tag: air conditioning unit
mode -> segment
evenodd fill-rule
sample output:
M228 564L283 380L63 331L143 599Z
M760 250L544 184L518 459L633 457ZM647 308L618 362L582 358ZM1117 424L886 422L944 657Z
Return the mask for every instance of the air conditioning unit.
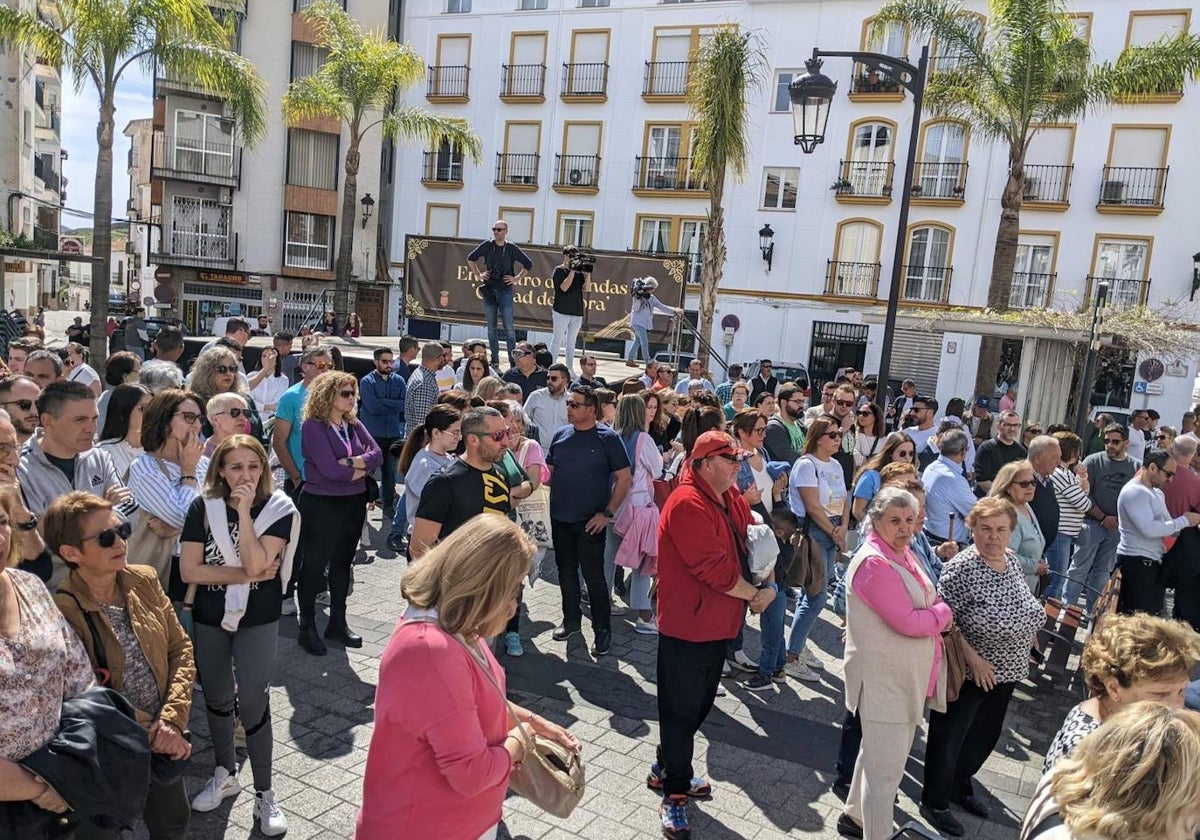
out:
M218 202L222 204L232 204L232 188L228 187L220 187L218 191Z
M1118 204L1123 203L1126 183L1115 181L1106 181L1102 183L1101 199L1101 203L1110 204Z
M584 173L579 169L572 169L569 174L569 182L573 185L578 185L582 183L584 179Z
M1040 197L1040 179L1034 178L1026 178L1024 184L1023 200L1028 201L1037 201Z

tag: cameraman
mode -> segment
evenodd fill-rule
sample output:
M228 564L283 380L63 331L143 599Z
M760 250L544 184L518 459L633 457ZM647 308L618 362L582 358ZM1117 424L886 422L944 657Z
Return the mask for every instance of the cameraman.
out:
M513 321L514 286L532 269L532 261L517 245L506 241L508 226L504 220L498 220L492 225L493 239L480 244L467 257L468 267L475 279L483 284L481 291L487 320L488 334L492 364L499 365L499 338L497 330L497 316L502 320L506 335L509 363L512 364L512 352L517 341ZM523 266L519 273L515 273L516 264Z
M553 334L549 350L552 360L557 361L560 339L564 342L565 364L574 376L573 359L577 337L583 322L584 306L584 291L590 291L591 265L583 260L578 249L571 244L563 248L563 262L553 272L554 295L552 308Z
M633 299L631 304L630 323L635 339L630 347L626 365L632 367L638 367L635 357L640 344L646 361L651 361L649 342L649 330L653 328L653 318L655 313L675 316L683 314L683 309L675 307L670 307L662 303L653 293L659 285L654 277L634 278L631 284Z

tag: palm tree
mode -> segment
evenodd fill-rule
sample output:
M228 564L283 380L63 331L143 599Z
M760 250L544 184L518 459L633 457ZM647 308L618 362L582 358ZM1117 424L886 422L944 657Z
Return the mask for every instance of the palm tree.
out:
M688 84L687 97L695 124L690 166L705 185L710 195L707 223L701 243L700 295L698 333L703 339L697 353L706 370L709 362L708 341L711 337L718 288L726 258L723 201L727 171L739 181L745 178L750 141L747 97L761 86L765 64L760 37L755 33L732 26L722 26L705 39L699 48Z
M1007 146L1009 169L1003 193L987 299L989 310L1008 310L1018 244L1021 210L1025 188L1025 157L1037 125L1073 122L1124 97L1182 90L1184 78L1193 79L1200 68L1200 37L1183 33L1148 45L1127 49L1115 63L1092 64L1090 45L1079 37L1061 0L990 0L987 26L980 28L966 6L956 0L890 0L875 14L874 33L880 36L889 24L902 23L917 35L934 40L939 55L954 58L930 77L925 99L933 113L962 120L984 136ZM985 336L981 346L975 392L992 394L1000 361L1001 340Z
M282 100L283 117L290 127L310 118L335 118L348 126L349 138L346 156L336 273L334 307L339 324L348 318L357 182L360 163L360 145L365 133L378 126L385 138L415 140L434 146L446 141L458 147L475 162L481 161L482 143L464 118L437 115L416 107L395 104L405 91L425 78L425 60L409 45L366 31L333 0L319 0L302 13L315 32L317 45L329 51L328 61L315 73L292 82Z
M92 252L100 261L93 266L91 297L91 354L96 360L107 357L105 322L107 317L112 215L113 142L115 131L115 91L129 69L135 66L203 86L224 98L245 142L255 143L265 129L266 87L251 62L230 49L236 19L231 14L222 25L203 0L51 0L49 15L35 9L24 11L0 4L0 40L9 40L19 48L32 50L56 67L69 69L77 91L93 84L99 102Z

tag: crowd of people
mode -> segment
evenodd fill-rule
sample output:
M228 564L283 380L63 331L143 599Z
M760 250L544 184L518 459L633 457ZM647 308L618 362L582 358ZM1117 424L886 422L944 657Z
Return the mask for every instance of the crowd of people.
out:
M616 633L656 636L659 740L646 784L659 794L663 836L691 838L690 800L712 795L713 785L693 772L694 739L727 679L768 697L789 679L819 683L825 665L809 640L828 607L843 625L846 705L833 789L846 804L836 823L842 836L882 840L893 833L893 802L918 730L929 720L919 812L942 835L965 833L951 806L985 819L990 809L975 777L1000 738L1013 689L1028 676L1049 603L1088 617L1111 578L1120 579L1115 614L1093 624L1081 662L1092 697L1071 710L1051 748L1023 837L1139 837L1127 825L1182 839L1200 826L1196 797L1172 778L1200 759L1200 729L1182 710L1190 671L1200 658L1200 570L1192 569L1200 514L1195 425L1155 433L1152 417L1136 412L1131 427L1099 421L1100 451L1064 427L1025 425L1011 409L993 414L988 395L940 406L906 379L896 400L880 406L875 383L850 370L817 388L734 366L719 384L694 360L683 375L650 360L642 375L608 386L590 354L561 365L545 346L516 341L503 373L480 338L455 347L406 337L373 351L373 370L360 379L344 371L338 348L276 331L253 371L242 366L252 324L235 317L186 369L180 332L164 327L143 353L115 352L97 372L78 343L51 352L34 337L13 341L0 395L0 804L0 834L72 822L77 837L108 838L142 819L152 839L186 837L190 813L210 811L242 790L236 749L247 752L258 828L270 837L288 829L275 787L269 694L281 621L295 615L299 649L312 656L364 644L347 615L357 549L369 506L381 507L391 549L405 556L404 611L383 657L357 837L495 838L509 776L527 760L531 733L577 751L580 742L558 725L506 701L499 655L524 656L523 588L553 564L562 613L551 635L574 655L588 619L591 657L609 656ZM84 696L138 725L146 743L121 759L145 764L145 786L100 800L83 780L30 770L59 734L69 703ZM189 796L182 781L193 697L202 697L216 764L207 785ZM1084 769L1106 760L1156 791L1098 796L1081 785ZM1121 746L1137 736L1162 755L1133 759ZM756 623L760 639L757 662L742 643ZM1162 618L1167 587L1175 590L1173 618Z

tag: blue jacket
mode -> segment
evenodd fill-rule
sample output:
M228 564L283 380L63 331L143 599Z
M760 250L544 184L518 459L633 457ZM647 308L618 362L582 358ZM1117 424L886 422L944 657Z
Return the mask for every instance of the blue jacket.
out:
M405 425L404 416L406 393L405 378L393 372L386 380L375 371L371 371L361 379L359 389L361 405L359 416L367 429L376 440L383 438L403 438Z

